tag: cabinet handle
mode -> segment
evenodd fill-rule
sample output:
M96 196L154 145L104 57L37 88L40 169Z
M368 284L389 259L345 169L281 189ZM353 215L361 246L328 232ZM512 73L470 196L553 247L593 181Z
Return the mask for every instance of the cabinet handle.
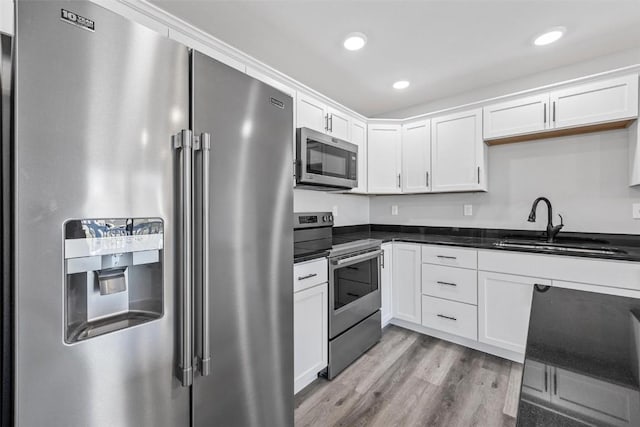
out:
M544 378L544 391L547 392L548 388L548 373L546 368L545 367Z
M545 125L547 122L547 104L545 101L544 106L543 118Z
M437 314L438 317L450 320L457 321L457 318L453 317L440 314Z
M381 268L385 268L385 253L384 250L381 254Z
M556 120L556 103L554 100L553 105L553 122L557 121Z
M319 274L315 273L312 273L305 276L300 276L299 275L298 280L305 280L310 278L315 277Z
M333 132L333 115L332 113L329 117L329 131L332 132Z
M453 256L448 256L438 255L435 257L443 259L448 259L455 260L458 258Z
M401 188L401 174L398 174L398 188Z
M324 118L325 118L325 131L329 131L329 116L327 113Z
M477 181L479 185L480 183L480 166L478 166L477 169Z
M439 281L435 282L442 285L452 286L456 287L457 285L458 284L447 282Z
M556 395L558 394L557 389L557 371L554 370L554 376L553 380L554 384L554 394Z
M429 187L429 173L427 170L426 175L426 187Z

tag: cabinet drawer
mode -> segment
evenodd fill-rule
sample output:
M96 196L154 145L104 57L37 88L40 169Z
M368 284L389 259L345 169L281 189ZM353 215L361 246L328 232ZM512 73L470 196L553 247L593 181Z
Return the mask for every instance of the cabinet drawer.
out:
M426 296L422 296L422 325L431 328L452 334L475 340L477 339L477 307L472 305Z
M326 257L321 259L313 260L306 262L299 263L294 265L293 274L293 283L294 293L328 281L328 266Z
M477 269L477 251L472 249L464 249L445 246L428 246L424 245L422 248L422 262L432 264L473 269Z
M422 264L422 293L426 295L477 305L477 272L474 270L443 266L428 264Z

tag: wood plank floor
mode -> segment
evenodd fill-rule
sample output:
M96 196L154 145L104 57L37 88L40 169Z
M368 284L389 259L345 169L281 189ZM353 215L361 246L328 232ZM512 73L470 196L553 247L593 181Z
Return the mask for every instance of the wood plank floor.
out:
M295 425L300 427L359 426L445 426L450 427L483 426L515 426L522 365L448 342L389 325L383 331L382 340L331 382L320 378L296 396Z

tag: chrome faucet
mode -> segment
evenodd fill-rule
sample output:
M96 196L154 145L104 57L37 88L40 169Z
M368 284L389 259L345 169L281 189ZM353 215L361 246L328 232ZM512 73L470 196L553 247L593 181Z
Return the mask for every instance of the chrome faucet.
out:
M538 197L533 203L531 211L528 218L529 222L536 222L536 211L538 203L541 201L545 202L547 204L548 212L548 222L546 230L547 234L547 242L553 243L557 235L564 226L563 221L562 215L558 214L560 218L561 224L554 226L552 221L553 215L551 202L547 198L543 197Z

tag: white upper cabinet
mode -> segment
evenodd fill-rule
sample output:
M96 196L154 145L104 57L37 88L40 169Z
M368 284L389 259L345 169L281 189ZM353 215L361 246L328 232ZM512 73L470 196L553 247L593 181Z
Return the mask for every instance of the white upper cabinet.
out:
M401 192L401 126L393 124L368 124L367 146L368 170L368 193L385 193L392 194Z
M297 92L297 120L296 127L307 127L343 140L351 141L351 123L353 119L347 114L327 105L320 100L302 92Z
M359 193L366 193L367 191L367 127L366 123L352 119L351 124L351 142L358 146L358 161L357 166L358 186L351 191Z
M638 116L638 74L569 87L565 89L552 92L550 96L551 108L551 119L554 124L554 128L563 128L609 122L633 118Z
M326 105L317 99L309 96L301 92L297 92L296 107L296 127L306 127L320 132L327 133L327 109Z
M402 193L420 193L430 191L431 171L431 132L429 119L416 122L402 124Z
M619 123L636 118L638 114L638 74L633 74L620 77L571 86L561 89L490 105L484 107L484 139L489 140L513 137L548 132L553 136L555 131L576 128L576 133L585 132L585 127L594 127L598 125Z
M474 109L445 116L436 117L431 120L431 144L432 174L431 191L436 192L487 191L486 167L487 161L486 146L483 140L482 129L482 109Z
M14 35L14 4L12 0L0 0L0 33L4 33L10 35Z
M351 140L350 131L350 118L345 114L331 107L327 107L327 118L328 126L327 133L343 140L349 141Z
M545 94L526 97L487 106L483 108L484 132L484 140L543 131L549 129L549 94Z

